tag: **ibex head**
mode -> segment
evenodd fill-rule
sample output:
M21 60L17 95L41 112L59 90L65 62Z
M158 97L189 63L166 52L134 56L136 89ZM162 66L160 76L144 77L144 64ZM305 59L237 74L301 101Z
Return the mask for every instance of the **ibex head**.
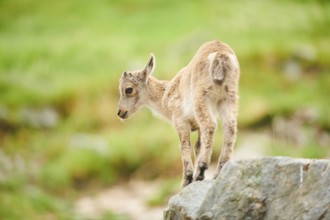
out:
M155 64L155 59L152 53L146 65L142 70L125 72L121 76L119 88L120 94L120 98L118 106L118 110L117 115L122 119L126 119L138 110L145 104L146 94L146 84L149 76L152 72L154 68Z

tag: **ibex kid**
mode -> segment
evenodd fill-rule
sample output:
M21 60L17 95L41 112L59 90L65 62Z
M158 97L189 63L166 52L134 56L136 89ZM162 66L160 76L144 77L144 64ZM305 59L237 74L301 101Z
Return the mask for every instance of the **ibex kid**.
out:
M152 54L145 67L141 70L124 72L121 77L120 82L120 97L117 115L122 119L126 119L142 107L146 106L152 110L170 121L176 130L179 137L183 164L183 180L182 184L184 188L193 181L204 179L204 173L210 163L211 158L213 137L217 126L217 118L220 118L222 122L223 138L223 147L218 162L215 177L218 175L223 165L231 158L236 137L237 125L238 85L240 70L238 61L235 54L231 48L227 45L218 41L210 41L202 45L188 65L183 68L177 73L172 80L168 81L159 80L151 75L155 66L155 59ZM198 139L194 147L195 163L192 162L191 153L190 133L194 131L198 131Z

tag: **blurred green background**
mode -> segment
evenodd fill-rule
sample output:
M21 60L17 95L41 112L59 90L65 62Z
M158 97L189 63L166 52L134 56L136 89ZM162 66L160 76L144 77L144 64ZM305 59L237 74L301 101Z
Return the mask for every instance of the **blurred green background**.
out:
M54 1L22 0L0 0L0 219L85 219L92 218L77 214L74 207L77 200L85 195L92 195L104 189L133 180L154 181L162 180L155 194L144 200L147 206L164 206L169 196L180 190L181 162L177 137L171 126L153 117L149 111L143 110L124 123L116 118L117 101L119 97L118 86L119 77L124 70L143 67L151 52L155 53L157 65L154 76L161 79L171 79L181 67L187 64L201 44L209 40L217 39L227 43L235 50L241 65L240 94L239 129L236 151L253 149L258 145L262 155L269 156L275 155L314 158L330 158L330 6L329 1L291 0L218 1L214 0L197 1L139 0L104 0L94 1L80 0ZM118 215L115 210L99 214L97 219L135 219L128 216ZM221 133L219 129L215 142L213 164L217 158L221 144Z

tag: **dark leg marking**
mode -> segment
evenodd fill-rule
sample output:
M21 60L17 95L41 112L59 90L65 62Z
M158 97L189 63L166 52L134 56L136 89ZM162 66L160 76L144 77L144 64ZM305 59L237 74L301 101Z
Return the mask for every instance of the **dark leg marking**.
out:
M199 166L200 170L200 172L198 176L196 177L196 181L200 181L204 179L205 177L205 171L208 167L206 163L202 162Z
M193 172L191 171L189 171L185 173L185 177L189 185L192 181L193 179Z
M191 182L192 184L193 178L193 172L191 171L188 171L184 172L184 173L182 185L183 188L190 184Z
M195 153L195 160L198 158L201 146L201 140L199 135L197 142L196 140L196 142L194 147Z

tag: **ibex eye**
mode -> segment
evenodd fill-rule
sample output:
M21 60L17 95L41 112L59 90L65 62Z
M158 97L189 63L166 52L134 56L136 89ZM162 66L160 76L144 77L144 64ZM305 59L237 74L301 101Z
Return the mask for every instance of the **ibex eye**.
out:
M131 94L133 92L133 88L129 87L125 89L125 93L127 94Z

